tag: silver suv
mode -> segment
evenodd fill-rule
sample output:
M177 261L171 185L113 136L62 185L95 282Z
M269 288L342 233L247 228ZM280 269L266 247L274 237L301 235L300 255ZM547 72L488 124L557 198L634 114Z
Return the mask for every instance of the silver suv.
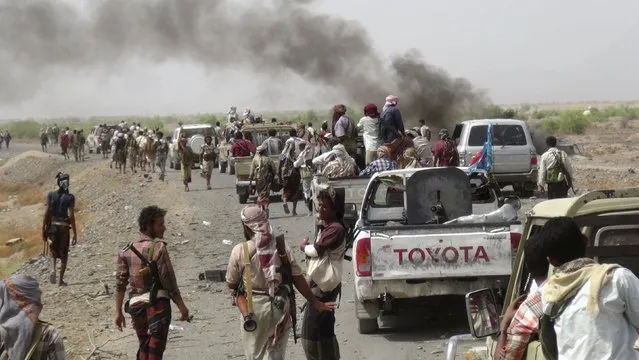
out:
M486 140L488 124L493 124L493 168L495 177L501 188L510 185L515 191L526 197L532 196L536 188L538 164L538 157L527 125L523 120L503 119L483 119L479 120L468 120L456 125L452 137L456 141L460 159L460 166L467 166L475 155L481 150Z

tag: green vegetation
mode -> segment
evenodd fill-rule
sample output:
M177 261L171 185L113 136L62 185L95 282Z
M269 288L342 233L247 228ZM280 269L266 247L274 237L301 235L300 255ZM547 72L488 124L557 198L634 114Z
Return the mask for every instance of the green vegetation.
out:
M490 105L484 108L480 116L484 118L510 118L534 121L540 124L543 129L552 133L569 133L582 134L593 122L602 122L614 119L621 121L622 126L627 126L629 120L639 119L639 107L623 106L608 106L600 108L590 108L590 115L584 115L584 108L562 110L548 109L537 109L531 104L521 104L518 109L506 108L496 105ZM93 117L88 119L72 118L44 121L29 119L0 123L0 130L8 129L14 139L37 139L41 130L56 123L63 129L67 127L71 129L84 129L88 135L95 125L104 123L115 124L123 120L130 124L134 122L151 129L159 129L166 134L180 123L186 124L193 123L205 123L214 124L219 121L224 124L226 120L225 114L199 114L187 117L163 116L121 118ZM331 120L331 110L322 111L309 110L299 111L263 113L264 122L270 122L272 117L280 121L289 121L295 123L312 123L318 128L322 121ZM347 114L356 120L363 116L362 111L359 107L347 107ZM459 120L478 118L478 113L460 116Z

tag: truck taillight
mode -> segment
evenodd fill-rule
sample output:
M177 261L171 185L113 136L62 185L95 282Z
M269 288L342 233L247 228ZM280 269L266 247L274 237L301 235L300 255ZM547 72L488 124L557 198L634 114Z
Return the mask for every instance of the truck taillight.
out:
M537 156L536 154L531 154L530 161L530 165L536 167L538 165L538 161Z
M459 153L460 165L461 166L466 166L466 158L467 152L464 151Z
M510 234L510 238L511 246L513 253L516 253L518 249L521 239L522 235L521 233L511 232Z
M371 260L371 238L362 238L357 241L355 252L355 256L356 272L357 276L362 277L367 277L371 276L372 267Z

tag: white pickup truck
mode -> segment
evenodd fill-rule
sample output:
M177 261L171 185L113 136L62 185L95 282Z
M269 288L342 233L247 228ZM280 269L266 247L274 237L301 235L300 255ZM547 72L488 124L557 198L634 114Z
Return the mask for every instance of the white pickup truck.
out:
M440 295L463 295L470 291L483 288L506 289L512 269L512 249L517 247L521 236L521 224L517 219L518 199L504 199L496 185L488 181L484 173L468 173L466 168L428 168L388 171L375 174L367 185L356 226L360 231L353 243L353 256L356 314L360 334L377 332L379 315L398 312L412 301Z

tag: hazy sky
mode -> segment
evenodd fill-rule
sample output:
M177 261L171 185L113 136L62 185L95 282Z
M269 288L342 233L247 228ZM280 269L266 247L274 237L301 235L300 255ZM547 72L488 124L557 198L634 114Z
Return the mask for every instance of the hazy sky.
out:
M494 103L557 102L592 100L637 100L639 96L635 80L639 80L639 48L635 43L639 28L639 0L560 0L507 1L503 0L396 0L392 2L377 0L318 0L313 6L318 11L350 19L366 28L377 50L385 58L412 48L419 50L429 63L442 67L454 76L466 77L476 86L487 90ZM275 83L240 68L205 70L201 66L185 61L156 64L132 59L108 70L58 70L56 75L45 80L35 96L21 103L0 104L0 118L26 117L188 113L224 111L231 105L252 107L256 111L316 108L324 107L336 101L329 92L291 75L282 74L282 80ZM80 4L82 0L65 0ZM370 99L377 103L384 99Z

